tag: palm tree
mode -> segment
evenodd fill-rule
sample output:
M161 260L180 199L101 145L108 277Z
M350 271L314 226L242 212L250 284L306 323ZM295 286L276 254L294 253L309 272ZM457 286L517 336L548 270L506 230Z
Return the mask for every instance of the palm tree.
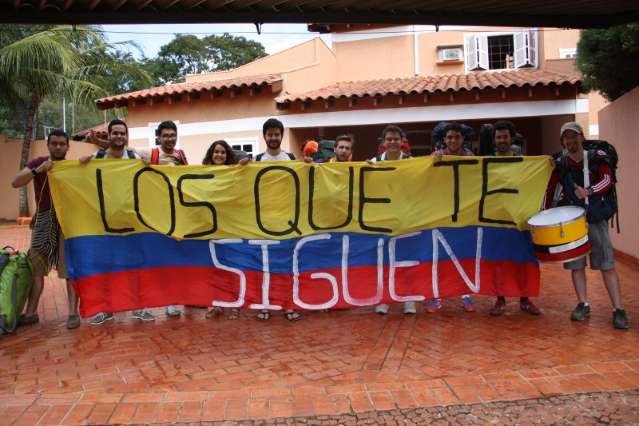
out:
M27 163L33 136L35 118L42 101L48 98L66 96L82 103L90 103L94 99L107 94L103 87L108 87L107 78L115 73L128 73L151 83L148 73L133 64L118 63L109 52L115 49L116 45L106 43L102 35L97 28L88 26L79 27L62 26L44 28L20 38L20 32L14 41L0 44L0 87L5 93L5 98L21 99L27 106L24 120L25 128L20 160L20 169L24 168ZM19 204L19 216L29 216L29 211L26 187L20 189Z

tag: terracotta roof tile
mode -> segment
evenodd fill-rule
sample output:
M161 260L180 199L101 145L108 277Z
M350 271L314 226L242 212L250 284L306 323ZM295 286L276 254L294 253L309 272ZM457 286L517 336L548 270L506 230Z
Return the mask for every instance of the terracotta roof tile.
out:
M275 98L278 104L297 101L310 101L322 99L393 95L416 93L455 92L466 90L494 88L504 88L555 84L559 85L564 84L576 85L582 80L577 74L561 74L540 70L513 70L498 72L475 72L464 74L441 75L391 79L360 81L339 82L316 90L298 94L288 94Z
M96 104L99 109L106 109L114 107L116 102L127 102L133 100L140 100L149 98L191 93L196 93L214 90L219 90L227 88L234 88L265 85L270 85L283 80L280 74L267 74L265 75L260 75L213 81L179 83L156 87L102 98L97 100Z

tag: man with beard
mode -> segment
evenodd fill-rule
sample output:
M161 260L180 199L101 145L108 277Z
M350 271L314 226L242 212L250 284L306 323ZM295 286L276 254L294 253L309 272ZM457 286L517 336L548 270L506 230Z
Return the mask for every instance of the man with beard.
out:
M516 135L516 130L514 126L511 122L502 120L495 123L493 127L494 134L495 156L516 156L520 155L513 150L513 139ZM520 309L532 315L540 315L541 311L537 307L528 297L522 296L520 299ZM495 305L491 308L489 312L491 316L500 316L504 314L506 309L506 300L504 296L498 296Z
M263 135L267 148L265 152L259 154L255 157L255 161L286 161L297 160L293 154L286 152L281 149L281 144L283 137L284 127L282 122L274 118L269 118L263 125ZM286 310L284 313L286 319L290 321L296 321L301 319L299 312L292 310ZM270 319L271 314L269 310L262 310L257 315L258 320L266 320ZM248 158L241 159L239 164L247 164Z
M613 306L612 324L615 329L629 329L628 319L621 303L619 279L615 267L613 249L609 233L607 221L614 212L608 193L612 190L614 184L612 171L606 151L595 149L585 151L583 131L577 122L567 122L561 127L560 138L564 151L558 160L546 193L546 208L550 207L557 185L561 183L562 191L560 205L573 205L585 208L587 212L588 230L588 238L593 246L589 256L591 269L600 271ZM587 298L587 286L585 268L587 263L585 256L564 264L564 268L571 271L572 280L579 303L570 316L572 321L583 321L590 317L590 308ZM587 160L587 172L584 166L584 156Z
M285 152L281 148L281 143L283 138L284 128L283 124L278 120L274 118L269 118L263 125L263 136L267 147L266 151L257 155L254 161L282 161L295 160L296 158L293 154Z
M341 135L336 138L334 152L335 150L335 156L330 159L329 162L350 162L352 159L352 150L354 142L352 135Z
M80 158L80 163L85 164L94 159L112 159L133 160L142 158L133 150L127 149L128 141L128 128L125 122L118 119L113 119L108 125L108 135L109 145L107 149L102 149L96 152L92 155L85 156ZM88 322L92 325L98 325L102 324L106 321L113 319L113 313L99 312ZM145 308L144 309L133 311L132 316L142 321L152 321L156 318Z
M57 266L59 278L66 280L66 266L64 262L64 240L55 213L51 198L47 172L52 169L57 161L64 160L69 148L69 142L68 135L62 130L57 129L48 134L47 140L48 156L39 157L28 162L26 166L13 180L12 187L17 188L27 185L30 181L34 182L36 205L36 213L33 220L31 242L29 252L29 257L32 264L32 272L33 282L26 311L19 319L19 325L27 325L39 322L37 310L44 284L44 277L47 276L53 266ZM78 299L71 283L67 281L68 309L67 329L73 329L80 326L80 318L78 314Z

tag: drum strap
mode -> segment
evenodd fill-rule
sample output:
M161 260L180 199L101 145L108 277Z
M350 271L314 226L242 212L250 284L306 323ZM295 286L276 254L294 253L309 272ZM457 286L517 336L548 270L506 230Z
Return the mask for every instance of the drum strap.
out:
M583 155L583 168L584 184L584 188L586 189L590 187L590 172L588 166L588 151L584 150ZM589 202L588 197L587 195L584 200L586 206L588 206Z

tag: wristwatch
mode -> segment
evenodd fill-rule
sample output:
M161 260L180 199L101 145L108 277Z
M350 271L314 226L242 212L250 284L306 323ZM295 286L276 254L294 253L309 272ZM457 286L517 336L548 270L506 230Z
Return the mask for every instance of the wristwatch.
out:
M36 168L32 168L31 171L31 173L35 176L39 175L38 174L37 170Z
M592 187L588 187L587 189L586 187L586 195L588 196L592 196L593 192Z

